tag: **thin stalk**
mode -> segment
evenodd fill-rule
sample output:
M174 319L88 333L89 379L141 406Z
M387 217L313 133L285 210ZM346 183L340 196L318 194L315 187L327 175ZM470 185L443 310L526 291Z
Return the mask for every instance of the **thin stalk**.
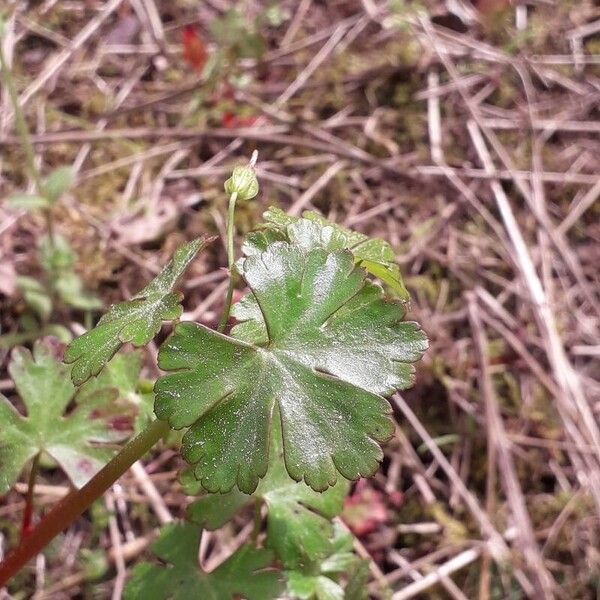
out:
M124 446L118 454L81 489L72 491L54 506L43 518L27 537L23 538L20 544L0 565L0 589L16 574L56 536L73 522L123 474L135 462L154 446L169 430L169 424L155 419L145 430Z
M25 154L27 169L31 178L34 182L37 194L44 197L42 178L35 161L35 153L30 134L19 100L10 66L8 65L0 38L0 71L4 85L8 92L14 112L16 129ZM44 212L46 220L49 239L51 244L54 245L54 227L51 209L46 209Z
M32 532L33 506L34 488L37 475L39 468L40 456L40 452L38 452L33 459L29 476L25 507L23 515L21 531L21 541Z
M238 193L233 191L229 199L227 225L227 248L228 266L230 277L225 303L218 326L218 332L221 333L225 330L230 314L232 302L235 279L234 265L235 261L234 246L234 227L235 209Z

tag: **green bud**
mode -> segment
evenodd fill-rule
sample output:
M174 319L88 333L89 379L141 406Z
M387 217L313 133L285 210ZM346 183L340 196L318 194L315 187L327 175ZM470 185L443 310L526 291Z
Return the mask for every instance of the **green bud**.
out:
M248 200L253 198L258 194L259 186L254 170L251 166L236 166L233 171L232 176L225 182L224 187L227 194L231 196L235 192L237 192L238 198L244 200Z

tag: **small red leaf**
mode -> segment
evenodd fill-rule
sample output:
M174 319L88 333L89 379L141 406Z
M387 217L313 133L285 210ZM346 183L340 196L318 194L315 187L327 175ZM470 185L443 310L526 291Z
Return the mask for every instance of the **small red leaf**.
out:
M197 72L202 72L208 56L205 44L200 37L194 26L188 25L183 30L182 38L183 44L183 56L187 63Z
M236 117L233 113L229 112L224 112L221 121L222 127L230 129L230 128L245 127L250 127L254 125L258 117L253 116L245 117Z
M236 127L236 124L237 120L234 114L230 112L225 112L222 117L221 123L224 128L232 128Z

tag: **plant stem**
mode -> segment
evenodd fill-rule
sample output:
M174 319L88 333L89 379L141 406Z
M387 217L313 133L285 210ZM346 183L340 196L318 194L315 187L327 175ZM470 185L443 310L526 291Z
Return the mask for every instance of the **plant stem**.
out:
M235 208L238 192L233 192L229 199L227 226L227 249L229 276L229 283L224 308L218 326L218 332L222 333L225 329L229 318L231 307L235 282L234 265L235 261L234 246L234 229Z
M38 524L27 537L23 538L20 544L0 565L0 588L24 567L28 561L36 555L59 533L65 529L76 519L120 477L128 468L156 444L169 430L169 426L166 422L155 420L141 433L123 447L120 452L81 489L72 491L54 506L51 510Z
M31 529L33 513L33 501L35 482L39 468L40 456L40 452L38 452L33 459L29 476L25 507L23 515L21 531L21 541L32 532L32 527Z
M35 183L36 193L41 196L44 196L42 178L35 161L35 153L33 145L31 141L30 133L20 104L11 69L6 60L0 37L0 71L4 85L8 92L14 112L16 130L19 136L25 155L27 168L30 176ZM47 209L44 211L46 219L48 234L51 245L54 245L54 230L53 219L51 209Z

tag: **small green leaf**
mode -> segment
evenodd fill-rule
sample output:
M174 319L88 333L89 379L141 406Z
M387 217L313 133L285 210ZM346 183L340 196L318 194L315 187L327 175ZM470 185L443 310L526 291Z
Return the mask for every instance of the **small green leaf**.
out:
M26 303L33 312L37 314L42 321L46 321L49 317L52 311L52 300L48 291L39 281L33 278L20 275L17 279L17 286L21 292Z
M76 260L76 256L69 243L63 236L55 234L51 241L48 236L44 237L40 244L40 261L46 273L48 285L55 294L67 305L80 310L95 310L102 307L101 300L85 289L84 285L81 279L73 270Z
M72 271L68 271L59 274L53 283L54 289L62 301L69 306L82 310L97 310L102 308L102 302L97 296L86 290L80 277Z
M24 209L29 211L49 208L51 205L47 198L38 195L19 193L20 194L15 194L9 197L6 203L7 207L15 209Z
M239 491L236 487L229 492L225 493L207 493L198 500L191 504L188 510L188 515L189 519L203 528L212 531L220 528L232 519L239 510L251 502L252 496ZM197 481L194 476L192 471L187 471L187 477L192 478L197 485L193 487L195 495L202 491L201 485ZM187 490L188 495L192 488L189 486Z
M71 343L65 355L65 361L73 366L72 375L74 384L78 385L99 372L115 353L123 343L130 342L137 346L142 346L149 343L159 330L163 321L178 319L181 315L180 294L172 291L180 277L196 255L207 243L203 240L198 239L179 248L172 259L155 279L131 300L113 305L101 319L96 327Z
M27 412L23 417L5 397L0 398L0 493L5 493L17 479L27 462L40 452L45 453L59 464L76 486L81 487L108 461L113 452L105 447L99 446L97 442L115 442L123 439L123 433L109 426L101 414L107 399L106 394L96 394L79 403L72 411L68 409L75 395L75 389L70 378L70 368L59 361L56 355L56 344L47 338L36 342L32 354L26 348L15 348L8 369Z
M268 600L278 598L282 587L277 573L268 568L273 559L272 553L266 550L256 549L250 545L243 546L211 573L203 572L198 563L199 532L197 526L186 524L172 524L164 527L159 538L152 546L153 553L164 564L141 563L134 568L131 578L126 587L124 595L125 600L221 600L232 600L242 597L247 600Z
M353 542L352 536L336 526L330 555L323 560L307 569L298 570L286 569L287 590L289 598L302 600L367 600L368 562L359 558L352 552ZM345 586L342 585L345 580Z
M287 573L287 588L291 598L299 600L344 600L344 590L338 583L327 577L322 575L316 575L295 571L291 571Z
M355 566L350 575L349 580L345 587L345 600L369 600L368 588L367 587L369 580L369 562L366 560L361 560Z
M257 303L267 331L267 338L238 340L219 334L196 323L180 323L159 350L159 366L166 371L180 371L161 378L156 385L155 414L176 429L190 427L183 439L182 454L195 468L195 475L209 492L228 492L235 484L243 492L252 493L267 470L272 419L281 419L286 470L295 481L303 480L317 492L337 483L337 472L350 481L373 473L383 455L378 443L387 440L394 429L388 414L392 411L384 397L412 384L413 367L408 364L419 359L428 345L426 337L416 323L402 322L404 311L402 304L384 301L381 288L365 280L366 273L356 266L349 251L328 252L319 248L306 251L300 246L277 241L264 252L244 259L241 271Z
M241 249L245 256L249 256L253 254L261 253L267 250L268 246L277 241L287 241L287 235L280 231L275 229L263 229L249 232L244 239Z
M341 477L334 486L321 493L314 491L304 483L292 480L287 473L283 460L283 452L280 450L271 466L266 478L262 480L257 491L262 497L268 508L267 535L266 545L275 551L283 566L288 569L302 568L327 556L332 550L333 528L330 520L342 510L344 498L349 489L349 482Z
M302 219L288 215L276 207L272 207L264 213L266 231L274 230L287 239L294 237L306 245L310 244L331 249L342 247L350 250L358 263L370 273L379 279L400 299L406 303L411 299L404 285L399 268L395 262L395 255L391 246L384 240L377 238L372 239L365 235L332 223L317 213L310 211L305 212ZM251 237L244 248L247 254L255 246L260 250L265 250L264 244L268 237ZM317 228L304 227L289 229L293 225L301 221L308 221L314 224Z
M54 278L57 273L71 270L75 263L76 256L69 243L62 235L55 234L51 241L49 237L45 236L40 243L40 261L43 267L50 279Z
M54 203L73 185L75 174L71 167L60 167L53 170L49 175L43 185L43 193L50 204Z

